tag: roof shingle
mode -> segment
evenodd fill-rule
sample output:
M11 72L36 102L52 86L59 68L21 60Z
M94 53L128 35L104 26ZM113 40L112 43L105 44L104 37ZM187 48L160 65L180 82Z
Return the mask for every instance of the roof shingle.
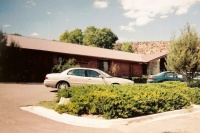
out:
M7 35L8 43L9 44L13 41L18 44L21 48L28 49L45 51L52 52L67 54L77 55L94 57L101 58L111 59L127 61L136 62L147 62L156 58L160 58L158 57L160 56L166 55L166 53L158 54L146 55L142 54L138 54L125 52L113 50L100 48L97 47L87 46L76 44L66 43L41 39L27 37L11 35Z

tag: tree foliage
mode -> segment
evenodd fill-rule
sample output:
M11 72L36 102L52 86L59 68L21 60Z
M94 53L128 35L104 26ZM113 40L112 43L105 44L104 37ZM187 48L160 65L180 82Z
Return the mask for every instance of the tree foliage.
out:
M59 41L64 42L68 42L69 34L68 30L67 32L66 30L64 33L60 35L60 37Z
M199 36L195 30L196 29L192 28L188 23L184 28L185 29L182 29L180 37L176 39L174 36L169 47L169 52L167 56L167 69L183 75L186 80L188 81L188 85L190 85L190 83L193 77L194 77L194 73L200 68L200 40Z
M0 74L1 72L0 77L0 81L2 81L3 75L4 63L7 57L7 56L4 55L4 53L6 50L7 39L6 35L1 31L3 30L0 30Z
M61 72L67 69L76 67L80 67L80 66L73 57L72 59L65 60L65 59L58 63L59 64L54 65L53 69L52 67L52 72Z
M15 33L12 35L21 36L23 35L16 33Z
M7 37L6 36L2 31L1 29L0 31L0 50L2 50L2 48L6 46L7 42Z
M91 46L96 46L96 43L95 45L96 42L96 37L97 39L96 35L98 34L97 31L98 33L97 28L93 27L95 26L90 26L89 28L88 26L84 32L84 37L83 41L84 45Z
M125 42L121 43L118 43L114 45L113 49L120 51L128 52L133 53L134 53L134 48L133 50L132 43L130 42Z
M72 31L69 33L69 39L71 43L82 44L83 42L83 34L81 29L76 29Z
M60 36L60 40L61 42L65 42L79 44L83 44L83 45L99 47L104 48L111 49L113 48L113 44L118 40L118 37L110 30L112 29L106 28L102 28L102 29L94 27L95 26L88 26L84 32L81 31L81 29L76 29L70 32L66 31Z
M70 32L66 31L60 36L60 41L62 42L73 43L78 44L82 44L83 38L82 30L80 29L76 29Z
M9 82L16 81L17 81L20 75L20 67L22 64L24 65L21 59L21 50L18 44L14 42L12 42L9 44L7 44L7 38L6 34L1 31L0 32L0 81L6 82L11 81ZM22 70L24 70L23 68Z
M102 28L102 29L94 27L95 26L90 26L89 28L88 26L84 33L84 37L83 42L84 45L90 45L103 48L111 49L113 48L113 44L118 40L118 37L110 30L112 29L106 28Z
M121 51L122 43L118 43L114 44L114 45L113 49L116 50Z
M129 52L133 53L134 52L132 48L132 44L128 42L126 42L122 44L121 50L125 52Z

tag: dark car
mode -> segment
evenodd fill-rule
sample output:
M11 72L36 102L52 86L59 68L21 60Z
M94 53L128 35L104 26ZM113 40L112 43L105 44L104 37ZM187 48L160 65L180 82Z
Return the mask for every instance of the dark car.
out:
M195 72L194 77L193 79L196 80L200 80L200 72Z
M167 71L163 72L162 72L156 75L149 76L148 80L146 81L149 83L157 83L167 81L181 81L181 82L185 81L183 77L181 76L183 75L178 75L173 72Z

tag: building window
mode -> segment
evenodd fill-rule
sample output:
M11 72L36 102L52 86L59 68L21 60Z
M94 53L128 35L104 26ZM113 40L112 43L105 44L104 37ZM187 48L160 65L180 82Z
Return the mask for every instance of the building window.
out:
M61 63L63 62L63 58L62 57L58 57L58 63L62 64Z
M108 72L109 70L109 62L108 61L100 60L99 63L99 69L105 71L103 72Z

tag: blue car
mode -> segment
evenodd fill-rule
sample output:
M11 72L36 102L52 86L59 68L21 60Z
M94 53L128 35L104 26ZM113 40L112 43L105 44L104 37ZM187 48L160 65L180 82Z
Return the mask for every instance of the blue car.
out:
M158 83L166 81L179 81L183 82L186 80L181 76L183 75L178 75L173 72L167 71L163 72L162 72L156 75L152 75L148 78L147 83Z

